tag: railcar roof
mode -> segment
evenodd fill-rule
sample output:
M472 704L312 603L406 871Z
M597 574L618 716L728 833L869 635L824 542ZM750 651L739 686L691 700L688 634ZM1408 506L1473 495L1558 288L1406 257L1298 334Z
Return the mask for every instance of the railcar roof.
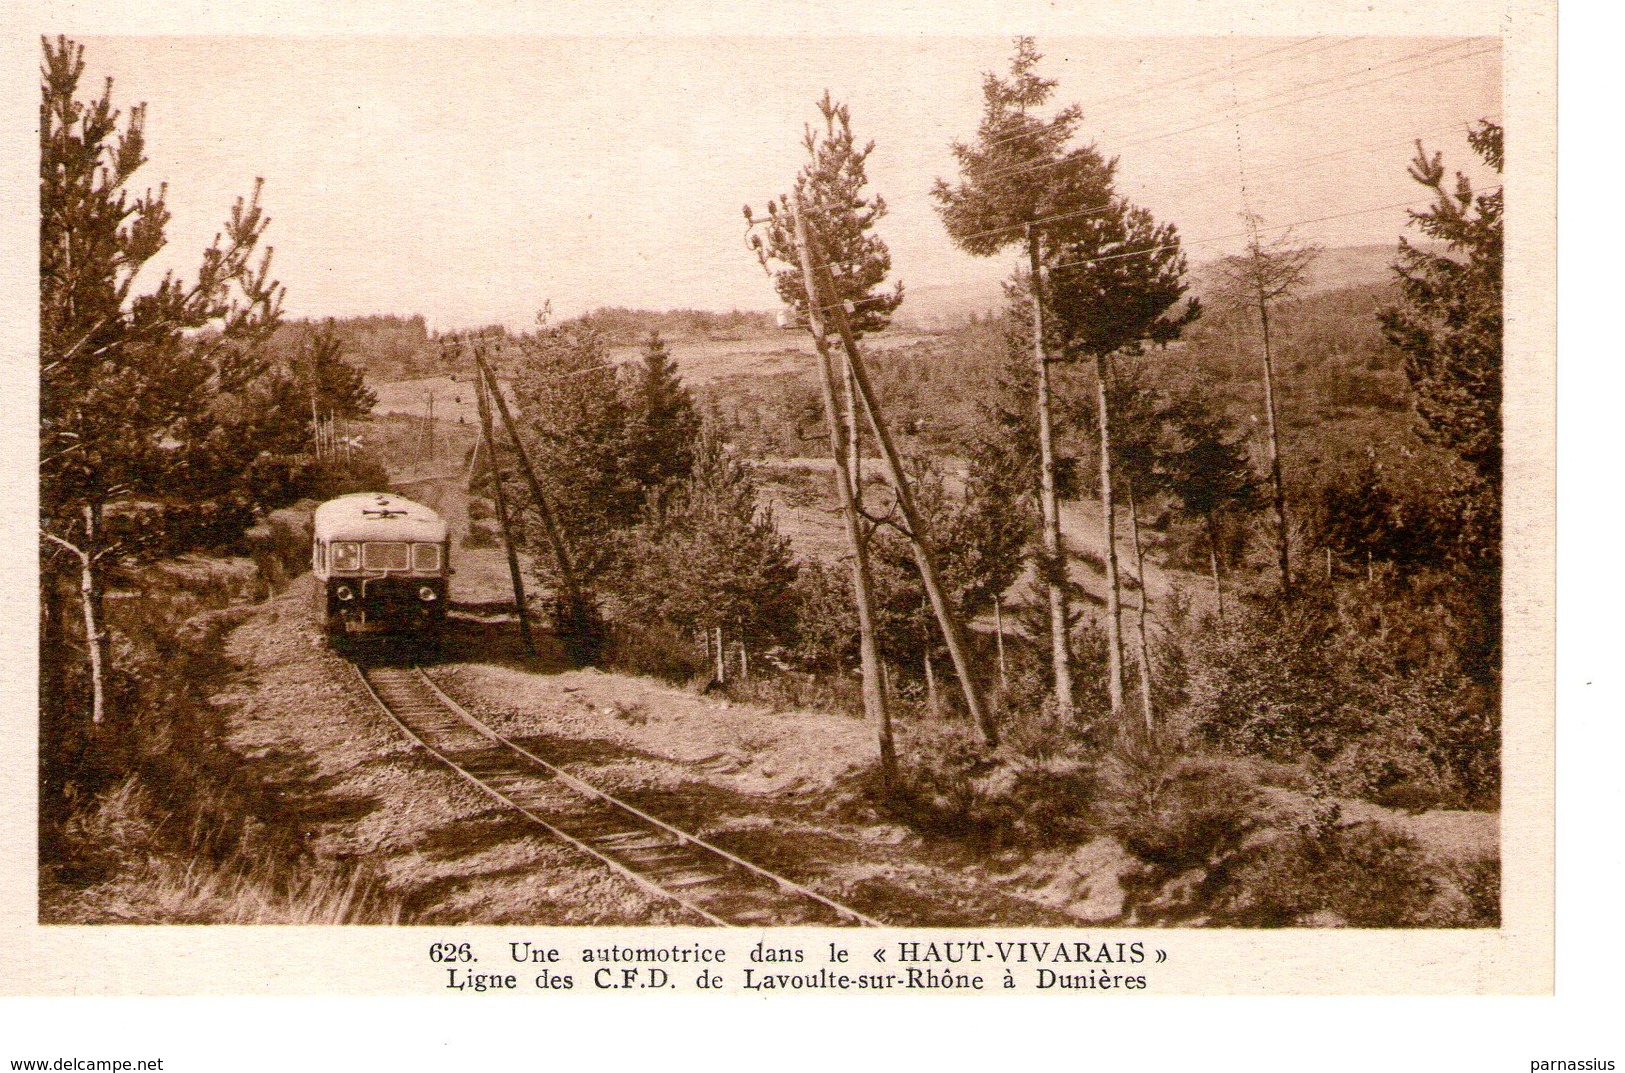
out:
M423 505L394 494L368 492L342 496L322 504L314 513L314 533L318 540L395 540L439 543L447 538L447 523L434 511Z

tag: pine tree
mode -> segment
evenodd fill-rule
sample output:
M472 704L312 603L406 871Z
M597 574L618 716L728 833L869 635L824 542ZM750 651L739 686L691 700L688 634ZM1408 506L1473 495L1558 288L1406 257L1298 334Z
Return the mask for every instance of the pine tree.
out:
M645 624L658 620L679 631L720 629L755 649L789 640L795 628L794 586L798 571L787 537L780 534L770 508L762 507L750 469L733 457L714 428L705 429L693 446L694 461L688 476L672 485L668 498L649 504L643 520L631 534L622 572L604 582L616 589L626 621Z
M1413 225L1442 248L1422 248L1401 237L1395 272L1399 276L1402 301L1379 316L1387 339L1405 353L1406 369L1426 438L1455 452L1475 470L1492 498L1499 501L1502 463L1503 188L1476 193L1467 177L1457 172L1454 189L1446 191L1442 153L1427 154L1419 141L1409 175L1436 196L1428 211L1410 213ZM1503 165L1503 129L1484 120L1467 136L1478 157L1499 174Z
M866 194L866 161L876 146L872 140L859 148L852 133L849 106L833 101L827 89L817 106L824 121L822 131L808 124L802 141L810 160L797 176L792 193L778 199L785 210L797 204L808 207L824 247L839 299L853 304L849 319L856 337L883 329L904 297L901 281L889 291L880 290L891 268L889 249L872 228L888 212L883 197ZM775 213L768 234L766 255L790 266L775 273L774 284L781 299L804 322L806 315L807 296L798 261L793 227L787 218Z
M1214 589L1216 614L1222 624L1224 617L1223 567L1227 557L1223 532L1227 516L1252 510L1260 490L1243 434L1238 434L1224 418L1191 394L1163 399L1154 425L1156 442L1147 465L1154 468L1156 482L1178 501L1183 512L1201 521L1205 533L1209 566Z
M1070 715L1074 706L1068 628L1067 555L1060 529L1053 433L1050 365L1052 344L1045 322L1049 304L1042 291L1041 266L1048 253L1067 241L1110 196L1110 169L1093 146L1070 146L1083 115L1075 104L1044 118L1034 113L1049 101L1056 83L1034 72L1040 57L1032 37L1017 37L1008 79L989 72L983 76L984 107L975 142L952 145L963 178L956 186L939 179L931 190L946 228L956 243L975 256L990 256L1019 241L1027 253L1030 300L1039 458L1039 497L1043 520L1043 553L1039 563L1049 602L1052 662L1057 701L1064 714Z
M1184 279L1186 263L1174 225L1157 223L1149 212L1110 192L1115 160L1106 165L1107 202L1083 220L1054 253L1049 292L1054 309L1055 331L1068 358L1091 361L1095 374L1097 423L1100 453L1099 471L1107 597L1108 691L1114 715L1123 706L1123 667L1121 626L1121 596L1116 547L1113 469L1111 387L1114 354L1139 354L1147 343L1161 345L1173 340L1201 313L1195 298L1179 303L1187 288Z
M1403 352L1413 400L1424 438L1456 454L1472 471L1454 494L1453 511L1459 519L1454 556L1472 591L1480 623L1466 661L1472 674L1493 696L1500 681L1501 586L1503 305L1503 189L1475 191L1469 179L1457 172L1454 188L1447 190L1441 152L1428 156L1419 141L1410 176L1436 196L1428 211L1411 213L1412 224L1442 248L1424 249L1401 237L1395 269L1400 281L1401 302L1379 314L1386 337ZM1503 128L1484 120L1468 133L1469 144L1485 164L1499 174L1504 164Z
M615 565L617 533L637 524L644 488L634 479L629 414L605 340L599 333L576 321L555 326L546 326L515 340L520 359L512 371L519 431L573 556L579 582L587 586ZM556 590L560 582L550 556L538 555L536 560L543 582ZM531 503L526 513L527 542L541 547L540 522ZM515 485L515 502L526 501L528 496Z
M282 288L269 277L270 249L254 260L268 221L260 209L258 181L250 200L238 199L221 234L205 252L195 283L167 274L149 294L132 294L138 272L165 244L165 189L133 198L126 187L144 162L144 106L135 106L121 130L109 80L99 99L84 103L75 97L84 71L83 47L60 37L43 43L40 125L40 219L41 533L49 545L42 562L49 614L59 575L77 570L92 691L92 720L103 721L110 646L101 606L105 572L138 538L151 539L150 503L194 498L185 480L203 442L220 427L217 410L242 397L266 369L263 348L279 319Z
M652 331L646 340L641 362L634 371L628 393L630 451L634 479L645 489L652 492L688 475L694 464L700 431L700 420L691 394L681 380L667 346L658 331Z
M366 387L363 371L345 359L346 344L333 318L329 318L304 341L298 363L302 379L322 419L336 418L362 420L370 416L377 402L377 394Z
M866 195L866 162L875 145L871 142L859 150L853 138L848 107L834 102L827 91L818 106L825 122L822 139L810 124L802 141L810 159L796 177L793 194L768 202L766 238L755 240L764 268L771 258L787 266L773 276L780 297L811 331L818 351L823 410L834 466L834 477L848 536L865 714L876 730L883 779L889 784L895 776L895 751L878 653L870 549L874 528L863 507L863 436L856 375L849 359L837 366L830 353L823 326L830 311L812 306L839 301L853 336L883 327L903 298L900 284L889 294L877 290L890 270L890 256L884 241L870 233L886 210L883 199ZM818 256L805 246L814 228L821 238ZM752 210L746 205L745 216L755 226ZM811 301L814 292L829 297Z

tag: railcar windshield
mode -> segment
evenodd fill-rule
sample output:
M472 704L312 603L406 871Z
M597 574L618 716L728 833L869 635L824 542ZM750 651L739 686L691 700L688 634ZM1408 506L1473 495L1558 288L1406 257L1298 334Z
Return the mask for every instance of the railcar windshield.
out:
M364 545L363 560L365 568L369 570L405 570L409 569L408 546L405 542L369 542Z
M415 543L412 547L412 561L413 569L417 571L436 571L440 569L440 548L437 544Z
M351 571L360 569L360 546L353 542L335 542L331 547L331 568L340 571Z

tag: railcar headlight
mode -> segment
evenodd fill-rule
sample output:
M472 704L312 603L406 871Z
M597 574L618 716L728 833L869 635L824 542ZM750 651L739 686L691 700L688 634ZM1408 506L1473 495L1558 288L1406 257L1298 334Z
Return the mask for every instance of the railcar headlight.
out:
M347 585L341 585L336 588L334 594L341 601L346 602L351 601L354 597L354 591Z
M425 602L431 602L437 599L437 594L432 587L426 585L419 588L418 593L421 600Z

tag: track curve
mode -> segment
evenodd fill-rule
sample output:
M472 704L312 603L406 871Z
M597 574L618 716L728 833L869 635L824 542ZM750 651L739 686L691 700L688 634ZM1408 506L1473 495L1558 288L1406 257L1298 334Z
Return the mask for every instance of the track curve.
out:
M482 791L656 895L675 902L710 924L741 927L858 925L880 926L879 922L793 881L770 872L616 798L499 734L446 695L420 667L355 664L354 668L369 695L389 719L424 750Z

